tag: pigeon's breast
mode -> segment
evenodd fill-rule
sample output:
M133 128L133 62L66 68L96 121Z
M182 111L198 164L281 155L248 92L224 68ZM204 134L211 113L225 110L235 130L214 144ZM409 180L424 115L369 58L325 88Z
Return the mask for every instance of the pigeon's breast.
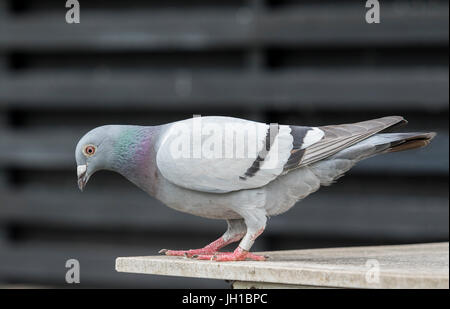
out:
M227 193L207 193L183 188L174 184L162 178L162 183L159 184L157 193L155 197L167 206L176 210L198 216L214 219L234 219L243 218L239 214L240 210L247 208L256 207L264 208L267 197L265 188L238 191Z

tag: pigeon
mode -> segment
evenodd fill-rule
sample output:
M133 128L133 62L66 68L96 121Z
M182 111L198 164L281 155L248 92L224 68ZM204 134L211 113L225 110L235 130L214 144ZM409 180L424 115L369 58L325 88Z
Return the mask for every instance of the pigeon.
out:
M270 124L229 117L215 116L197 117L157 126L107 125L95 128L80 138L75 151L79 189L83 191L90 177L97 171L106 170L117 172L150 195L169 207L182 212L211 219L222 219L227 221L227 230L220 238L200 249L180 250L161 249L160 253L171 256L181 256L202 260L229 261L241 261L245 260L264 261L269 257L249 252L255 240L265 230L267 218L286 212L299 201L324 186L331 185L359 161L376 155L424 147L435 137L436 133L391 133L393 128L408 122L401 116L391 116L356 123L313 127L309 126ZM218 250L239 240L239 244L233 252L223 252Z

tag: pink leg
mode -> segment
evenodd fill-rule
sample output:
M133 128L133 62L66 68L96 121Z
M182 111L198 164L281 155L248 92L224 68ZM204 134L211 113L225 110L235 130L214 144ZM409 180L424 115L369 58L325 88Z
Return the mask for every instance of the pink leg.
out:
M234 252L218 252L214 254L205 254L195 255L192 257L201 260L227 261L244 261L248 259L249 260L260 261L264 261L268 258L266 256L262 256L251 253L243 249L238 246Z
M191 256L194 258L201 260L227 261L242 261L249 260L260 261L264 261L269 257L253 254L246 250L241 248L239 245L233 252L217 252L213 254L202 254ZM263 232L264 228L262 228L253 234L249 234L250 238L252 242ZM243 240L245 242L245 236Z
M163 249L158 252L161 253L165 253L166 255L173 256L185 256L190 257L194 255L209 254L213 255L214 254L220 249L225 246L229 244L237 241L241 239L243 235L238 235L233 238L228 239L230 240L225 240L223 236L208 245L204 247L199 249L183 250L171 250Z

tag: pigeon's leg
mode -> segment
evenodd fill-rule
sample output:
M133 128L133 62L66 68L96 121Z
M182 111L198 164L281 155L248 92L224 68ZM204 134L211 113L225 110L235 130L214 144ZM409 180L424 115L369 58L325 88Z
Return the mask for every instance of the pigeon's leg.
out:
M245 217L245 223L247 226L247 232L234 252L218 252L214 254L201 254L192 257L203 260L228 261L242 261L248 259L258 261L265 261L267 257L254 254L249 252L255 240L264 230L266 223L266 217L265 212L262 211L252 210L252 213Z
M202 254L213 254L217 252L221 248L227 245L240 240L246 233L246 226L243 219L235 219L231 220L227 220L228 227L226 232L218 239L203 248L198 249L184 250L169 250L163 249L159 252L167 255L176 256L190 256Z

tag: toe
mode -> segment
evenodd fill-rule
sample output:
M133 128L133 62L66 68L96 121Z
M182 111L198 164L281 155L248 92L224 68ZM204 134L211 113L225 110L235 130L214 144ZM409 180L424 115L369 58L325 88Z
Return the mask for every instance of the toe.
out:
M193 255L192 258L199 260L215 260L217 259L217 255L213 254L196 254L198 255Z
M176 250L167 250L163 253L165 253L165 255L172 256L185 256L183 255L188 254L188 251Z

